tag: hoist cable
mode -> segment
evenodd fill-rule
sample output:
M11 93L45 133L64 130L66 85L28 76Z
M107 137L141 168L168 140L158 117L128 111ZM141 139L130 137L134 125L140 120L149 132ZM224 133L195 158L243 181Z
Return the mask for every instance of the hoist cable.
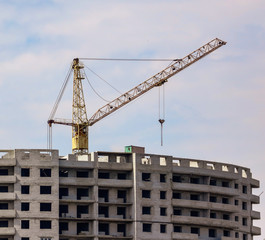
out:
M96 95L104 101L109 103L110 101L107 100L102 97L94 88L88 79L88 78L85 72L84 72L86 79L88 82L88 83Z
M99 78L107 84L116 91L120 94L123 94L113 86L100 76L87 66L85 65L84 65L87 69Z

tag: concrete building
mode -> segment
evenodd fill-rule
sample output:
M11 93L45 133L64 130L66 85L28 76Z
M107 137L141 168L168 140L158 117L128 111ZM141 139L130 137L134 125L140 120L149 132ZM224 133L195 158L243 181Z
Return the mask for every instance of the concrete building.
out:
M252 194L252 188L259 188L259 181L252 178L252 174L248 168L222 163L149 154L145 153L144 148L131 146L126 148L126 152L96 152L80 156L70 154L65 157L60 157L57 150L2 150L3 155L0 159L0 240L71 240L78 239L95 240L108 239L141 240L176 239L174 240L195 239L230 240L234 239L251 240L254 235L260 235L260 228L253 226L253 219L260 219L260 213L253 210L252 205L259 203L259 197Z

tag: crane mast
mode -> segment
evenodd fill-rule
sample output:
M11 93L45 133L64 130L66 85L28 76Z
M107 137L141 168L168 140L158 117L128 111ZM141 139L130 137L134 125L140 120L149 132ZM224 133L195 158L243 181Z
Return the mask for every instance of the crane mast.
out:
M58 119L53 119L70 75L69 74L61 90L51 114L48 121L49 126L51 129L52 124L59 124L72 126L72 152L78 154L88 153L88 127L94 124L120 108L155 87L163 85L168 79L217 49L226 44L226 42L216 38L181 59L174 60L172 64L150 78L133 88L107 104L96 111L88 121L85 103L82 84L85 75L84 72L84 65L80 62L78 58L73 59L72 70L74 71L73 86L72 120Z
M73 76L73 94L72 117L72 149L73 153L87 153L88 149L88 122L85 103L83 89L82 85L82 81L84 78L83 68L84 68L83 64L80 63L78 58L77 58L73 60L73 64L72 67L74 72Z

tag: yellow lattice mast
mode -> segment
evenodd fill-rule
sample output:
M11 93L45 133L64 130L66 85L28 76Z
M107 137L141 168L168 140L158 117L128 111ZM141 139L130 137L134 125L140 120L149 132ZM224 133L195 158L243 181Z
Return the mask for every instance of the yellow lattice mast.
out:
M84 79L83 67L84 68L83 64L80 63L78 58L77 58L73 60L73 64L72 67L74 71L73 82L73 94L72 117L72 152L77 154L86 153L88 152L88 122L85 103L82 84L82 80Z

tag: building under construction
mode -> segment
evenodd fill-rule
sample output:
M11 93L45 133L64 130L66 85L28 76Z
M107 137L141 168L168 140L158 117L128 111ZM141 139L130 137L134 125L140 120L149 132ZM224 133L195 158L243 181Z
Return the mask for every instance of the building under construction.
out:
M71 154L61 158L57 150L40 150L32 149L8 150L0 160L0 177L1 181L0 190L0 240L73 240L80 239L93 240L109 239L148 240L174 239L182 240L186 239L193 240L197 239L226 240L238 239L251 240L256 235L260 235L260 228L253 226L253 219L260 219L260 213L253 210L253 204L259 204L259 197L252 194L252 188L259 188L259 181L254 179L249 169L241 166L193 159L185 159L162 155L147 154L142 147L128 146L124 152L95 152L84 155Z

